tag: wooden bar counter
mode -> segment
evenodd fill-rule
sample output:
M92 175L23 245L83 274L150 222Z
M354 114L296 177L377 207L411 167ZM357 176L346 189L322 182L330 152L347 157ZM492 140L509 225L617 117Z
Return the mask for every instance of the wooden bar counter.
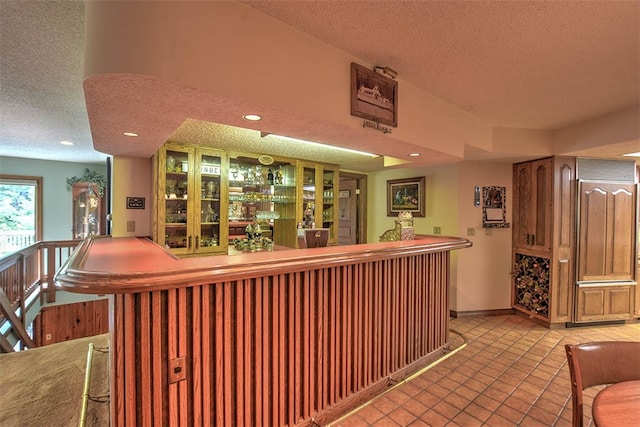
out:
M449 305L448 292L450 251L471 246L469 240L449 237L418 236L410 241L253 253L237 255L177 259L161 247L144 238L97 238L84 240L56 276L56 282L71 292L111 295L110 342L111 366L111 426L155 425L188 426L291 426L327 423L416 371L419 367L443 353L449 341Z

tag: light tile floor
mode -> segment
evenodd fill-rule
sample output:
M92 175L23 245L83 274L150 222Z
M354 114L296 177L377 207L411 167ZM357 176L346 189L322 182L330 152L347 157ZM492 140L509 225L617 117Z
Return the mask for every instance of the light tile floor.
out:
M358 411L334 424L341 427L368 426L392 427L405 426L461 426L465 427L482 426L498 427L503 426L571 426L571 397L569 373L563 344L607 340L640 341L640 323L621 325L593 326L550 330L521 315L458 318L451 321L451 328L461 334L463 338L452 332L451 342L454 349L468 343L450 357L418 376L383 394ZM595 387L584 391L585 410L584 426L594 425L591 419L591 401L600 387Z

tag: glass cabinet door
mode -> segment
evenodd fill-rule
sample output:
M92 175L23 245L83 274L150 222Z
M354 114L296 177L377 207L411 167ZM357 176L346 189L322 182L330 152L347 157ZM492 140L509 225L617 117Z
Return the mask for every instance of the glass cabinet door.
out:
M218 252L225 249L226 245L221 245L220 239L221 233L221 195L222 187L221 172L222 168L221 157L208 152L199 150L197 152L198 158L196 164L196 188L199 188L194 197L197 201L196 212L200 212L196 219L199 224L199 229L195 236L195 251L203 253L210 252Z
M97 185L87 182L80 182L72 184L73 200L73 224L72 235L73 239L84 239L91 236L96 236L101 234L101 199L99 195Z
M176 253L188 253L193 245L193 238L188 233L188 208L190 188L189 185L189 167L191 154L188 150L182 151L175 149L167 149L165 159L165 169L164 173L165 183L164 206L164 241L165 247Z
M296 167L292 164L288 162L277 162L273 165L274 174L273 197L274 212L273 221L273 228L274 244L282 246L295 247L297 239L296 200Z
M302 183L302 228L316 228L316 168L309 166L303 166L302 175L303 182Z
M321 214L322 228L326 228L329 229L329 243L336 239L337 235L337 230L334 221L334 213L336 205L335 182L337 175L336 171L324 168L322 176L322 210Z
M225 252L227 248L226 244L221 244L222 230L221 225L222 195L224 183L222 177L222 154L216 150L202 149L175 143L167 143L158 158L158 167L160 178L158 209L158 231L155 238L175 255L184 255L202 253Z

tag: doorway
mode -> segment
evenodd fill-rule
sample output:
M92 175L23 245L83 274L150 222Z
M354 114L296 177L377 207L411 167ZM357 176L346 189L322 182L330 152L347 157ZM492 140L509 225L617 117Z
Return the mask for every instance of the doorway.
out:
M366 199L367 177L366 175L347 172L340 172L339 187L338 226L338 245L348 245L353 244L366 243Z

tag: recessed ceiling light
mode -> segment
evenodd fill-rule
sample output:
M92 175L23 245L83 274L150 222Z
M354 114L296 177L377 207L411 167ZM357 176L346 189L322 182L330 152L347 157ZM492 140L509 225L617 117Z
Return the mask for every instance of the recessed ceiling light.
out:
M623 156L634 157L640 157L640 152L635 152L631 153L623 154Z
M59 142L61 143L59 144L70 146L74 145L74 143L70 141L64 140Z
M422 155L419 153L410 153L409 156L412 157L418 157Z
M263 118L259 115L255 114L247 114L242 116L245 120L254 121L258 121L262 119Z
M131 132L123 132L123 135L131 137L138 137L139 135L137 133Z

